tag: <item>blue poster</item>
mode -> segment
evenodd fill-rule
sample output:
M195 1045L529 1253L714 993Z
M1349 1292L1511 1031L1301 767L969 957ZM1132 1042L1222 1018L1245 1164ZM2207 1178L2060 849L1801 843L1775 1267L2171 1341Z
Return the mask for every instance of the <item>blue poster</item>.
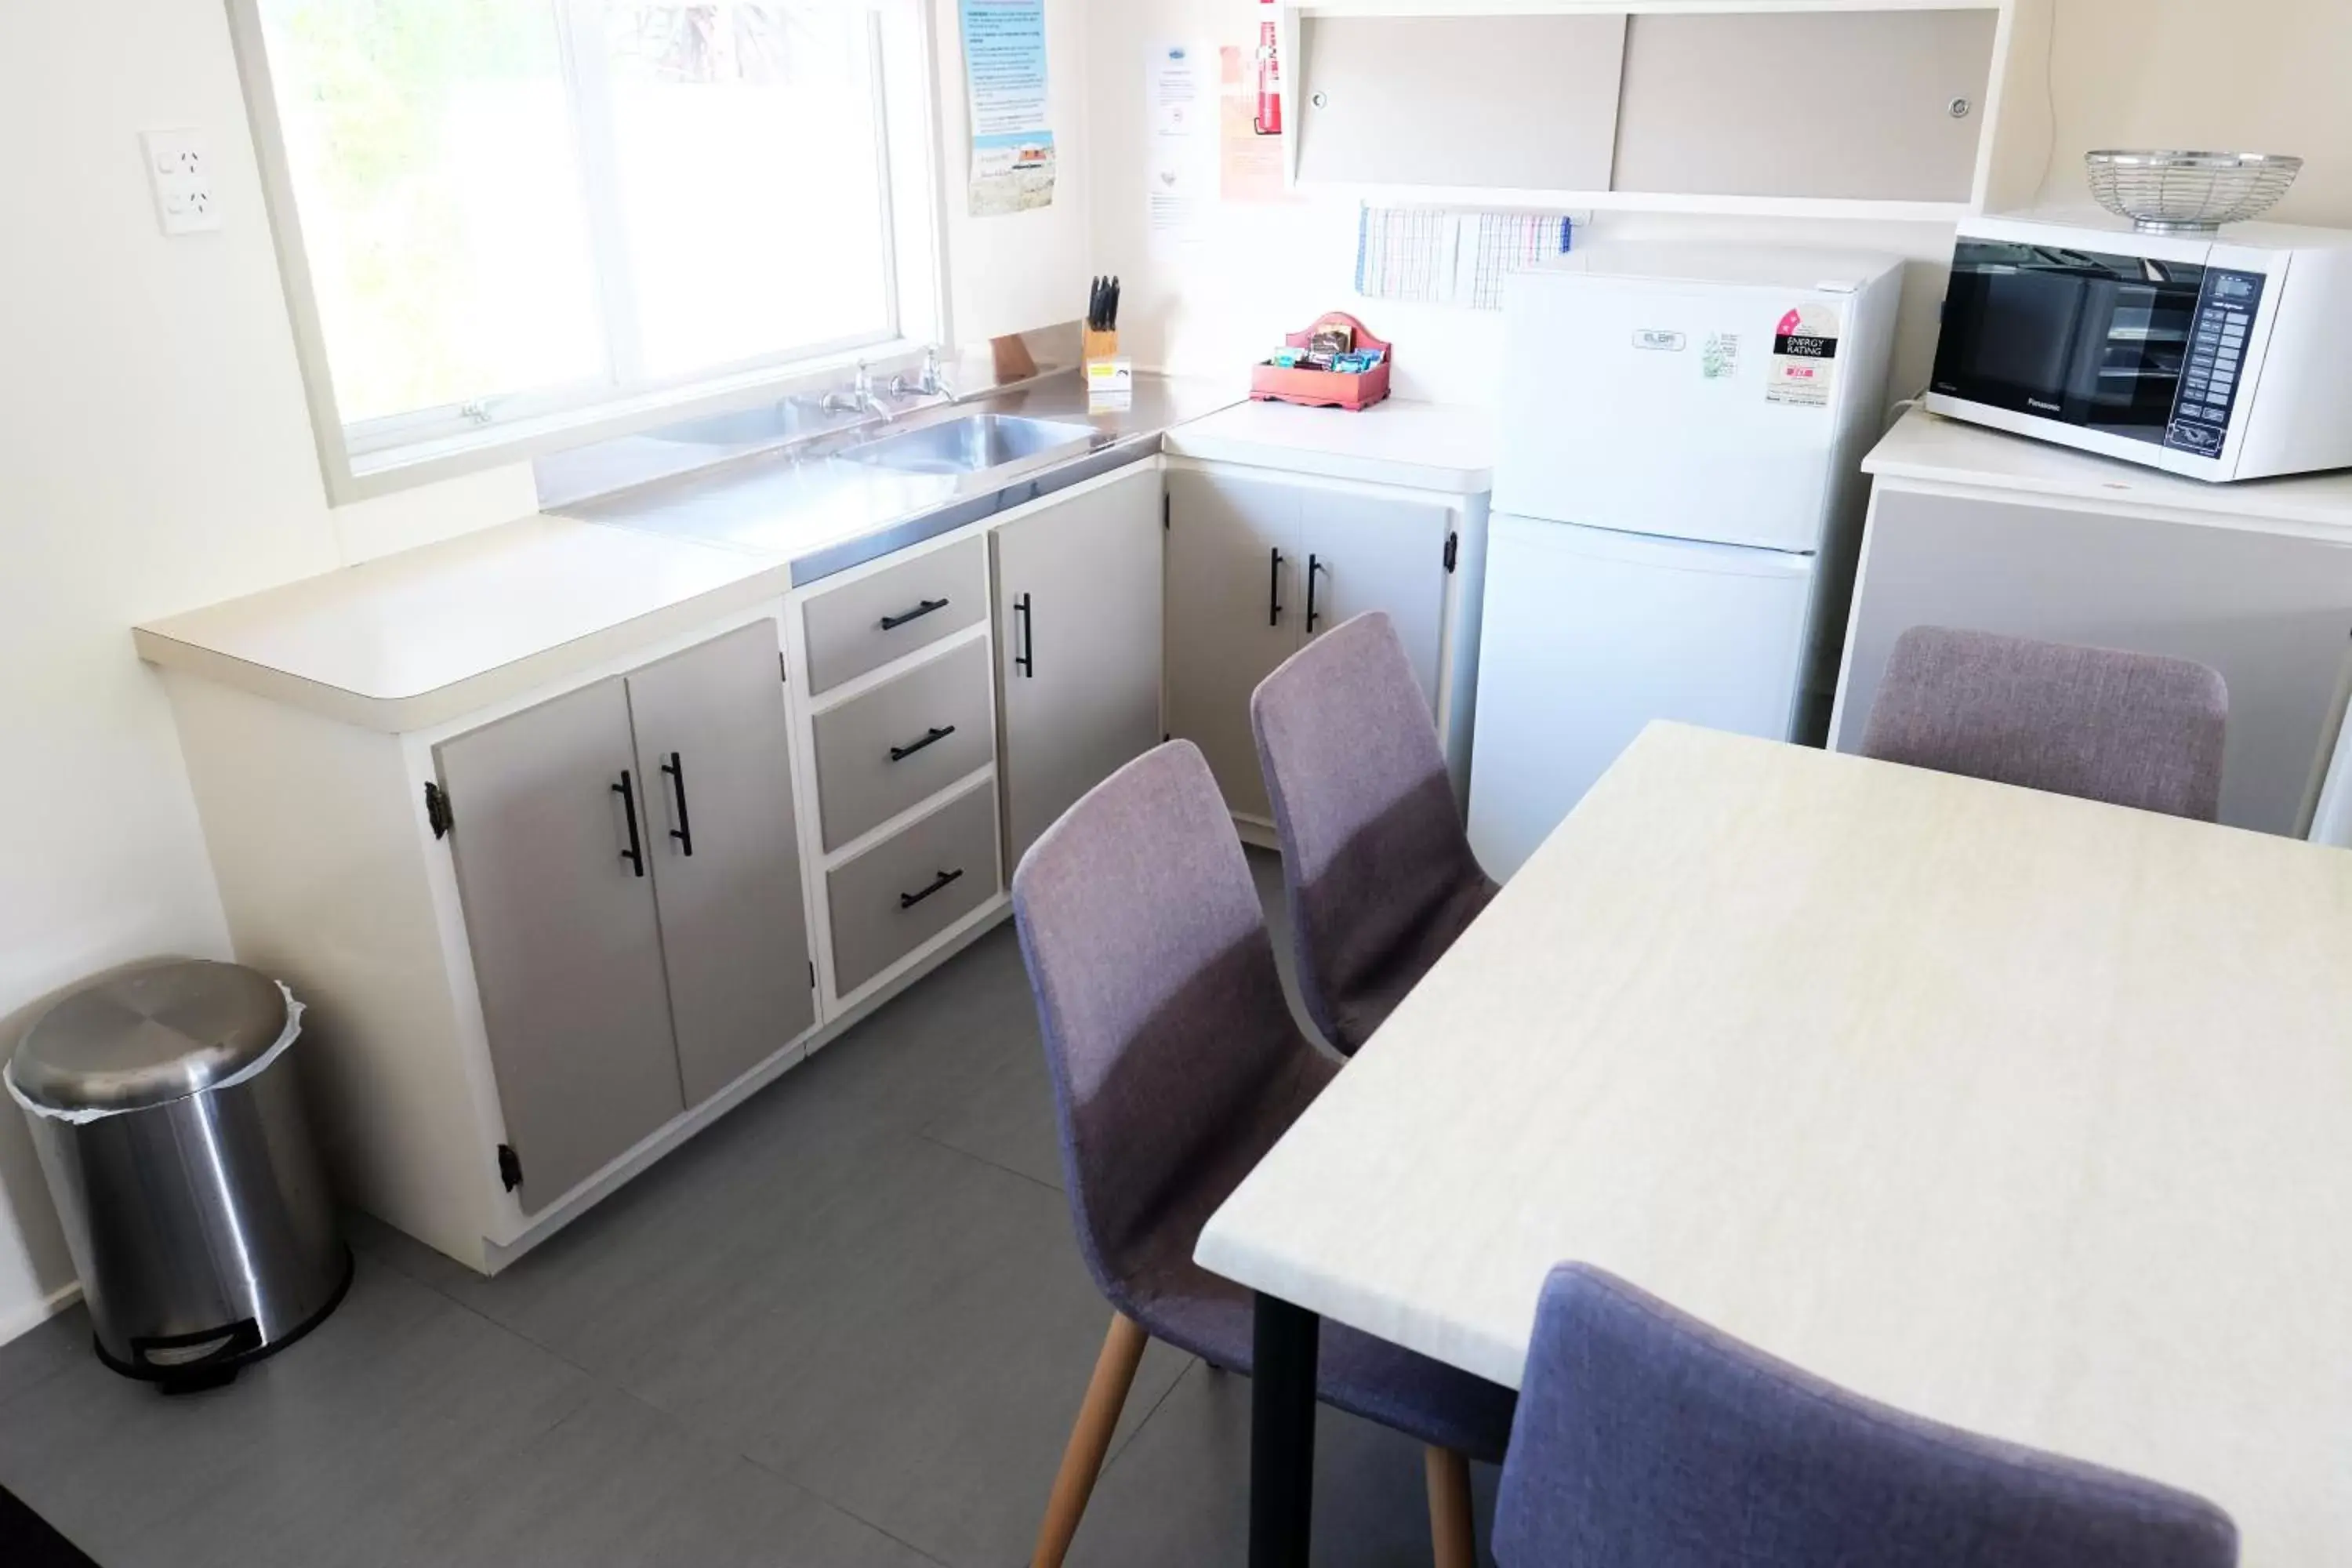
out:
M970 206L972 216L992 216L1047 206L1051 203L1055 180L1055 141L1047 121L1047 78L1044 0L959 0L972 142Z

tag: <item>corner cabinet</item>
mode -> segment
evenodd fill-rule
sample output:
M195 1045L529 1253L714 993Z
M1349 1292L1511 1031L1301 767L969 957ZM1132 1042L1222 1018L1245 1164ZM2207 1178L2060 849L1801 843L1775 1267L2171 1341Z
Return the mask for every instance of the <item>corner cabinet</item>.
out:
M995 530L993 539L999 680L1003 690L1001 749L1007 868L1015 867L1031 844L1088 789L1161 740L1164 500L1159 465L1145 462L1054 499Z
M1432 710L1459 797L1465 797L1486 518L1486 498L1328 479L1242 465L1170 459L1167 475L1167 729L1201 746L1236 818L1263 831L1271 827L1271 806L1256 754L1249 713L1250 694L1268 674L1316 636L1359 614L1378 609L1391 616Z

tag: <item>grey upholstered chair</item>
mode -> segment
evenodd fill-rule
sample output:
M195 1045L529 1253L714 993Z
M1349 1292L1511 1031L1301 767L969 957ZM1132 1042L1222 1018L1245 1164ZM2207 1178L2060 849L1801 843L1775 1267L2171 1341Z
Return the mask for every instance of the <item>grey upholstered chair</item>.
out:
M1055 1482L1034 1563L1058 1565L1077 1526L1148 1335L1239 1373L1254 1363L1254 1301L1249 1290L1195 1266L1192 1257L1202 1225L1339 1069L1297 1030L1283 994L1255 885L1220 791L1197 748L1176 741L1138 758L1085 796L1028 850L1013 878L1012 900L1036 1000L1056 1106L1065 1176L1082 1257L1115 1313ZM1429 1484L1441 1563L1473 1563L1465 1457L1500 1459L1513 1401L1509 1391L1329 1322L1320 1331L1318 1394L1328 1403L1407 1433L1430 1447Z
M1867 723L1861 752L1866 755L1932 769L2209 821L2218 815L2229 694L2221 676L2208 667L2180 659L1922 625L1905 631L1895 643Z
M1387 615L1370 611L1335 626L1286 661L1259 685L1250 701L1254 732L1280 837L1300 990L1310 1016L1334 1047L1352 1055L1493 898L1497 886L1483 873L1469 846L1427 703Z
M1553 1270L1541 1295L1496 1516L1493 1548L1500 1568L2231 1568L2238 1552L2230 1518L2207 1500L2144 1479L1967 1433L1865 1399L1754 1350L1599 1269L1571 1263Z

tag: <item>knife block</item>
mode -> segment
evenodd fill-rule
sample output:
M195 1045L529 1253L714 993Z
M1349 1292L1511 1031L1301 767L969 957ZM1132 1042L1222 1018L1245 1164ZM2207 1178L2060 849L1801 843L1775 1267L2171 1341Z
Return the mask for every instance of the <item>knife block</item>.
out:
M1118 337L1116 330L1103 331L1082 328L1082 360L1087 363L1110 360L1118 357Z

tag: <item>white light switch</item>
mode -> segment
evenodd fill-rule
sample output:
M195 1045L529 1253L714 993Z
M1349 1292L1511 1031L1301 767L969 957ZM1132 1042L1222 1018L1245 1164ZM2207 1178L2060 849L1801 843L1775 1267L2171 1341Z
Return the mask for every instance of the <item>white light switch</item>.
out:
M223 222L213 195L211 158L199 131L190 128L143 132L142 139L159 221L165 235L174 236L221 228Z

